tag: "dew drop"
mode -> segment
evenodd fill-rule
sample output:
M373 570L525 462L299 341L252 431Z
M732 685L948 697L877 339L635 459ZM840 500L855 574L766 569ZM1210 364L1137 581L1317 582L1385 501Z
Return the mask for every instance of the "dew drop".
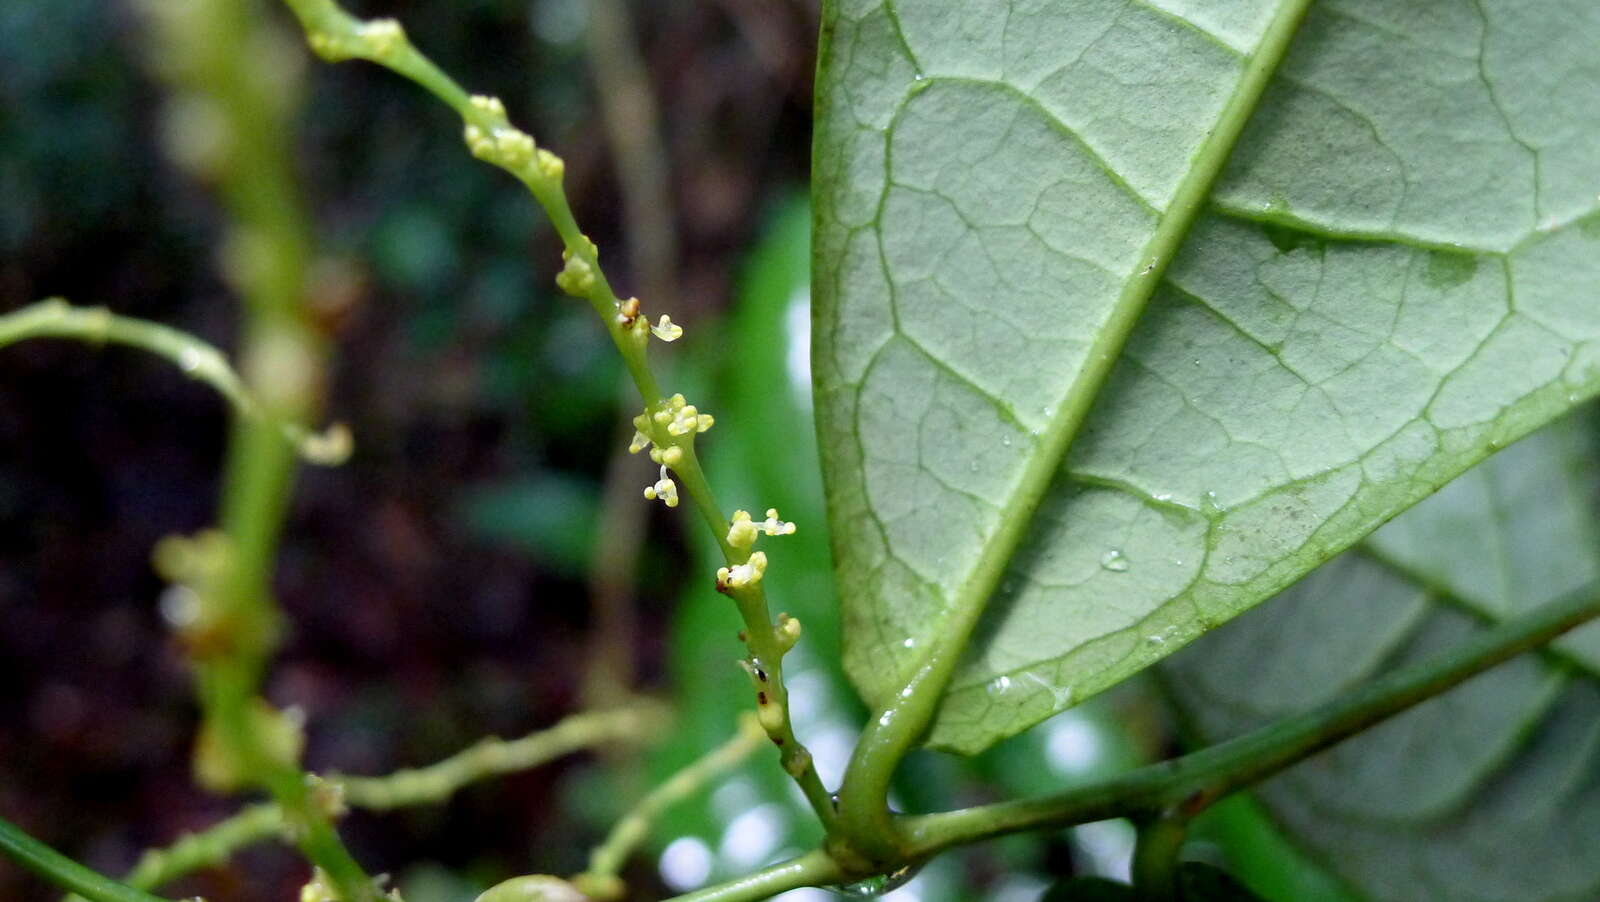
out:
M916 647L916 642L915 638L905 638L902 643L902 647L908 649Z
M1220 504L1215 491L1206 491L1201 498L1201 514L1209 519L1215 519L1227 513L1227 508Z
M1168 492L1159 492L1152 496L1155 501L1163 503L1170 502L1174 496Z
M990 696L1000 696L1009 690L1012 682L1009 676L1002 675L992 680L987 684L986 690Z
M920 862L905 866L890 873L876 876L852 883L834 886L835 891L846 896L868 898L880 896L902 887L916 876L922 866Z
M1113 572L1125 572L1129 569L1130 565L1122 551L1118 549L1111 549L1101 556L1099 563L1102 569Z
M1006 436L1002 436L1002 446L1008 447L1012 444L1011 439L1009 435L1004 435Z
M969 471L975 473L979 470L979 462L975 459L969 462Z
M202 363L202 352L193 347L184 347L179 352L177 362L180 369L187 374L191 374L197 371Z

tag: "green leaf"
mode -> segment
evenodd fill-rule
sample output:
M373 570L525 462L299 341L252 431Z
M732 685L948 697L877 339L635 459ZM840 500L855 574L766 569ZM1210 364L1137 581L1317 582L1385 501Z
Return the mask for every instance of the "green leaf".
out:
M1246 89L1295 12L1290 0L937 4L838 0L826 4L815 155L815 374L818 416L850 676L869 703L884 705L937 641L958 642L982 612L928 742L970 753L1113 685L1284 588L1492 452L1600 391L1600 167L1599 13L1589 0L1529 4L1510 0L1325 0L1314 5L1259 104ZM1220 137L1247 114L1250 121L1229 160Z
M1202 862L1183 862L1179 868L1179 878L1182 891L1182 902L1260 902L1259 898L1222 870ZM1147 897L1128 885L1097 877L1079 877L1058 884L1043 896L1042 902L1139 902Z
M1575 630L1549 654L1522 656L1298 766L1260 787L1259 794L1283 829L1348 885L1372 900L1472 900L1476 902L1544 902L1600 898L1600 624ZM1488 619L1497 620L1600 578L1595 502L1600 473L1591 420L1565 420L1496 456L1260 610L1202 640L1164 666L1172 693L1203 740L1217 739L1323 701L1369 678L1458 642Z

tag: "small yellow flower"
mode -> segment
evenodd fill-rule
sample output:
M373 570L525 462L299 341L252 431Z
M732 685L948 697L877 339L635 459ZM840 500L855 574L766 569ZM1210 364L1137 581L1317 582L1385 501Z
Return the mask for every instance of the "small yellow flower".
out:
M767 566L767 558L763 551L752 553L746 563L731 567L718 568L717 577L719 588L737 589L758 584L761 580Z
M648 500L661 500L668 508L675 508L680 503L676 484L667 474L667 468L663 465L660 470L660 478L655 484L646 488L643 493L644 497Z
M727 536L728 543L738 548L750 548L760 533L772 536L793 534L796 530L795 523L779 520L777 509L767 509L767 520L755 522L747 511L737 510L733 513L732 520Z
M660 318L658 324L650 327L652 333L659 339L665 342L673 342L683 334L683 329L672 322L670 316L663 314Z

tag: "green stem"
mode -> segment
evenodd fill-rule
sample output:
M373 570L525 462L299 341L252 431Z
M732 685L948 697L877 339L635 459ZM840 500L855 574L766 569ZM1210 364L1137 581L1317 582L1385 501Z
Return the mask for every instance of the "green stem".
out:
M381 812L399 807L442 802L469 783L532 768L567 754L610 743L637 743L659 734L666 724L666 711L652 704L635 704L620 709L573 714L555 725L514 740L486 739L467 749L427 767L402 770L380 777L354 777L331 774L323 782L339 788L347 805ZM286 824L282 808L274 803L252 805L200 832L183 836L166 848L146 851L124 882L141 890L150 890L195 871L220 864L241 849L265 839L285 837Z
M1178 856L1187 833L1190 817L1181 812L1171 812L1140 824L1131 869L1132 881L1141 902L1178 902L1180 895L1178 867Z
M350 777L332 774L328 779L342 787L347 804L376 811L444 801L464 786L494 776L525 770L578 750L613 743L638 742L661 731L665 723L665 712L654 706L635 706L612 711L592 712L571 715L555 725L516 740L485 739L470 748L425 768L401 770L384 777Z
M580 230L563 187L564 163L510 124L498 99L470 95L412 45L394 20L362 21L348 14L333 0L283 0L299 20L313 49L327 60L366 59L413 80L453 108L464 122L468 146L477 157L503 169L523 183L542 208L563 243L565 256L576 269L573 280L557 279L563 289L589 302L610 335L649 414L661 409L665 399L647 361L648 329L642 313L623 315L628 307L615 294L601 267L597 248ZM823 825L831 830L835 818L832 798L817 776L810 754L792 733L780 661L786 648L780 643L763 593L758 584L731 593L745 623L749 655L770 678L761 722L779 750L784 769L792 775ZM726 537L730 523L718 505L694 452L694 433L667 437L661 429L651 429L659 449L674 448L682 455L670 466L687 496L717 541L729 568L747 562L750 552L731 546Z
M845 875L834 860L825 852L819 849L728 882L671 898L665 902L757 902L787 891L803 887L831 885L845 879Z
M266 412L218 348L186 332L146 320L116 314L103 307L75 307L62 298L49 298L0 316L0 348L30 338L60 338L95 344L114 343L141 349L170 361L189 377L212 387L231 405L236 417L266 419ZM315 434L295 421L278 421L275 426L308 463L332 465L344 462L350 451L349 433L341 426L333 426L325 433Z
M1138 272L1131 275L1088 351L1082 372L1071 386L1001 513L1000 525L951 602L950 611L909 680L867 724L847 769L839 795L841 833L856 851L871 859L893 859L903 850L887 800L890 783L900 761L925 734L980 616L1031 523L1036 510L1142 312L1207 199L1215 181L1297 31L1312 0L1285 0L1264 34L1233 93L1141 255Z
M279 639L281 616L270 591L271 574L293 484L294 458L270 421L302 422L320 409L328 346L307 313L306 290L312 239L292 168L289 139L294 93L269 50L280 38L258 18L254 0L195 0L182 4L150 4L158 69L172 82L174 104L207 111L216 129L210 138L176 133L172 141L175 159L218 186L228 217L222 272L245 303L239 359L248 384L266 418L236 418L224 475L220 519L227 542L220 569L204 586L203 601L215 613L204 636L186 634L204 716L201 773L210 773L217 789L264 788L274 797L302 854L326 873L344 902L376 900L380 892L338 838L329 818L280 735L290 725L258 699L259 682Z
M31 872L94 902L168 902L160 898L120 883L81 865L27 834L7 821L0 819L0 852Z
M1600 592L1590 587L1479 633L1456 649L1382 677L1327 704L1197 752L1045 798L1004 802L937 814L900 818L900 826L908 841L908 857L924 857L954 846L1019 831L1084 823L1114 817L1156 818L1175 812L1189 819L1225 796L1264 779L1519 654L1539 647L1569 630L1600 615Z
M767 737L753 714L746 714L741 720L737 734L729 741L703 756L656 787L616 823L602 844L592 851L587 870L573 879L573 883L588 895L597 898L621 898L621 885L616 876L662 812L672 805L696 793L721 776L742 764Z

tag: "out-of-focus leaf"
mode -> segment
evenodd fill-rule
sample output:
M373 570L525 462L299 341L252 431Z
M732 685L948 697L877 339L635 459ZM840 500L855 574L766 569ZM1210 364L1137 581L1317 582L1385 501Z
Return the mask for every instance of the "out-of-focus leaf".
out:
M1225 872L1211 865L1198 862L1184 862L1178 867L1182 902L1262 902L1259 898ZM1143 897L1131 886L1102 878L1088 877L1069 880L1054 886L1040 902L1139 902Z
M1594 652L1600 629L1592 624L1573 633L1554 652L1520 657L1296 767L1259 788L1260 796L1285 831L1354 890L1376 901L1562 902L1600 898L1600 679ZM1212 741L1321 702L1380 673L1454 646L1482 626L1600 577L1600 545L1594 540L1599 467L1590 419L1568 418L1501 453L1375 535L1368 548L1346 554L1257 612L1217 632L1169 663L1171 691L1202 738ZM1429 584L1446 585L1462 607L1442 601Z
M929 742L971 753L1107 688L1279 591L1476 462L1600 390L1600 172L1593 164L1600 147L1600 15L1592 1L1319 0L1312 9L1198 220L1181 230L1181 185L1200 185L1220 157L1207 144L1268 35L1290 0L951 4L837 0L825 4L816 147L818 349L817 402L845 625L847 671L870 703L886 703L954 618L982 604L985 619L950 687ZM1064 460L1068 423L1151 288L1141 280L1173 260ZM1037 505L1032 491L1047 477L1056 480Z

